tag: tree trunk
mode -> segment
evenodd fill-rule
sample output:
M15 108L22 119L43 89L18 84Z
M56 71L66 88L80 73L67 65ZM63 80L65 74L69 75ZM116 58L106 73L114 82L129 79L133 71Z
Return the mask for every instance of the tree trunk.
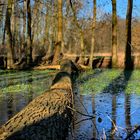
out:
M93 6L94 4L93 13L93 17L92 30L92 42L91 47L90 60L89 64L91 69L92 69L93 65L92 67L93 61L94 52L95 42L95 33L96 19L96 0L93 0Z
M11 69L13 67L14 61L14 53L12 43L12 38L11 25L11 21L12 7L12 0L8 0L8 5L6 15L6 20L5 24L7 25L5 25L8 37L7 53L7 69Z
M58 0L58 27L57 40L57 44L55 45L55 49L53 61L53 64L58 64L59 63L61 48L62 50L63 38L63 34L62 36L63 28L63 15L62 10L63 0Z
M3 29L2 41L2 45L5 45L5 37L6 29L6 25L3 21L4 25L2 24L3 26L2 31ZM6 15L7 7L5 6L6 4L4 0L3 2L4 6L3 4L1 14L3 13L5 15ZM4 19L4 16L2 14L1 18L1 22L0 20L1 23ZM6 20L5 21L6 23Z
M50 24L53 23L54 19L53 20L54 16L53 17L54 13L54 4L52 0L51 2L51 8L49 13L49 10L47 15L46 13L46 36L48 39L49 43L48 52L47 53L48 57L52 56L53 55L54 47L54 38L53 35L54 37L53 32L54 30L52 25ZM48 5L47 6L48 8Z
M74 21L76 25L79 30L80 34L80 48L81 46L80 55L80 63L82 63L83 65L84 61L85 50L84 41L84 33L82 28L78 22L77 19L75 9L74 9L72 4L72 0L69 0L71 8L73 13L74 19Z
M16 39L15 41L16 38L16 23L19 21L15 22L16 21L15 12L15 7L16 9L15 4L15 0L12 0L12 4L13 2L12 7L11 20L11 25L12 39L12 45L14 50L15 44Z
M52 64L55 65L59 64L60 60L60 56L61 46L61 42L59 42L55 44L55 47L53 60Z
M131 55L131 26L132 14L133 4L133 0L128 0L127 12L126 19L126 42L125 57L125 69L133 69L133 63Z
M27 0L27 64L30 66L32 63L32 37L31 22L31 13L30 0Z
M21 47L21 50L20 50L22 54L22 51L25 51L25 46L26 46L26 11L28 11L26 10L27 1L26 0L24 0L24 2L23 2L23 33L22 33L22 47ZM21 55L23 55L21 54Z
M117 22L116 7L116 0L112 0L112 67L117 67Z
M84 64L84 57L85 53L84 42L84 34L82 30L80 32L80 44L81 48L81 52L80 56L81 54L80 59L80 63L83 64Z
M58 0L58 34L57 38L58 36L57 41L60 42L61 42L61 49L60 50L62 54L63 52L64 47L63 36L63 7L62 9L63 5L63 0Z

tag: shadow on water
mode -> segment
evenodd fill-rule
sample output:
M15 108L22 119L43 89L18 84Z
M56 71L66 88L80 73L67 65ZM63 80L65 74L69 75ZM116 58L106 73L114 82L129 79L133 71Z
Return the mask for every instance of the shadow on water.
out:
M140 123L139 119L138 118L140 117L132 116L133 112L134 112L140 107L140 103L137 107L133 104L135 104L135 100L140 101L140 97L135 96L137 95L129 94L125 93L126 88L133 72L133 70L128 71L125 70L121 72L119 76L111 81L108 86L103 89L101 93L92 95L76 95L75 101L76 105L75 104L76 109L83 113L86 113L95 115L94 119L90 120L87 120L79 124L75 124L74 134L74 138L78 140L81 139L89 139L104 138L106 137L110 139L124 139L131 132L135 125ZM81 119L85 120L85 117L78 114L75 115L76 121L76 122ZM140 136L139 132L135 137L140 137ZM83 81L84 81L88 80L87 76ZM91 78L94 78L95 74L94 76ZM82 84L85 82L81 82Z

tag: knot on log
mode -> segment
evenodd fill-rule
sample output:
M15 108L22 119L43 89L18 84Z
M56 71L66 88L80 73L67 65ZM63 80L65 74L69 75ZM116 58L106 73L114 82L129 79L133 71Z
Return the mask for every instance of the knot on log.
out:
M72 113L68 106L72 106L72 96L73 98L72 91L72 83L71 79L72 75L72 65L74 65L71 61L67 60L64 60L63 62L62 60L60 72L57 73L52 83L51 89L47 91L43 94L37 97L32 101L22 110L3 125L0 129L0 139L3 140L56 140L60 140L65 139L68 134L68 129L71 122L72 117Z

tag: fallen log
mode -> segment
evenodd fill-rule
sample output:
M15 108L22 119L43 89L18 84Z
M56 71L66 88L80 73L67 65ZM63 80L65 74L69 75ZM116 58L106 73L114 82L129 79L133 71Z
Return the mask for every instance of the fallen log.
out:
M68 129L71 122L72 117L72 113L70 109L72 106L72 100L73 95L72 90L72 82L71 77L72 79L73 66L74 64L69 60L63 60L61 64L60 72L57 73L52 83L51 89L36 98L31 102L22 110L3 125L0 129L0 140L60 140L65 139L68 134Z
M45 65L47 66L43 65L42 66L38 66L33 68L35 70L42 70L51 69L52 71L52 69L56 70L60 70L60 65Z

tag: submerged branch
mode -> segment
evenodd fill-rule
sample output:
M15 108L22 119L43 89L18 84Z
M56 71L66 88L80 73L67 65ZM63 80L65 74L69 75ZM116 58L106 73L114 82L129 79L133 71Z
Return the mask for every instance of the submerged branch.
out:
M82 122L93 119L93 117L88 117L90 118L86 118L79 121L74 124L76 125Z
M81 112L75 109L70 107L71 106L67 106L68 108L75 112L79 113L79 114L87 117L94 118L94 116L92 115L88 115Z

